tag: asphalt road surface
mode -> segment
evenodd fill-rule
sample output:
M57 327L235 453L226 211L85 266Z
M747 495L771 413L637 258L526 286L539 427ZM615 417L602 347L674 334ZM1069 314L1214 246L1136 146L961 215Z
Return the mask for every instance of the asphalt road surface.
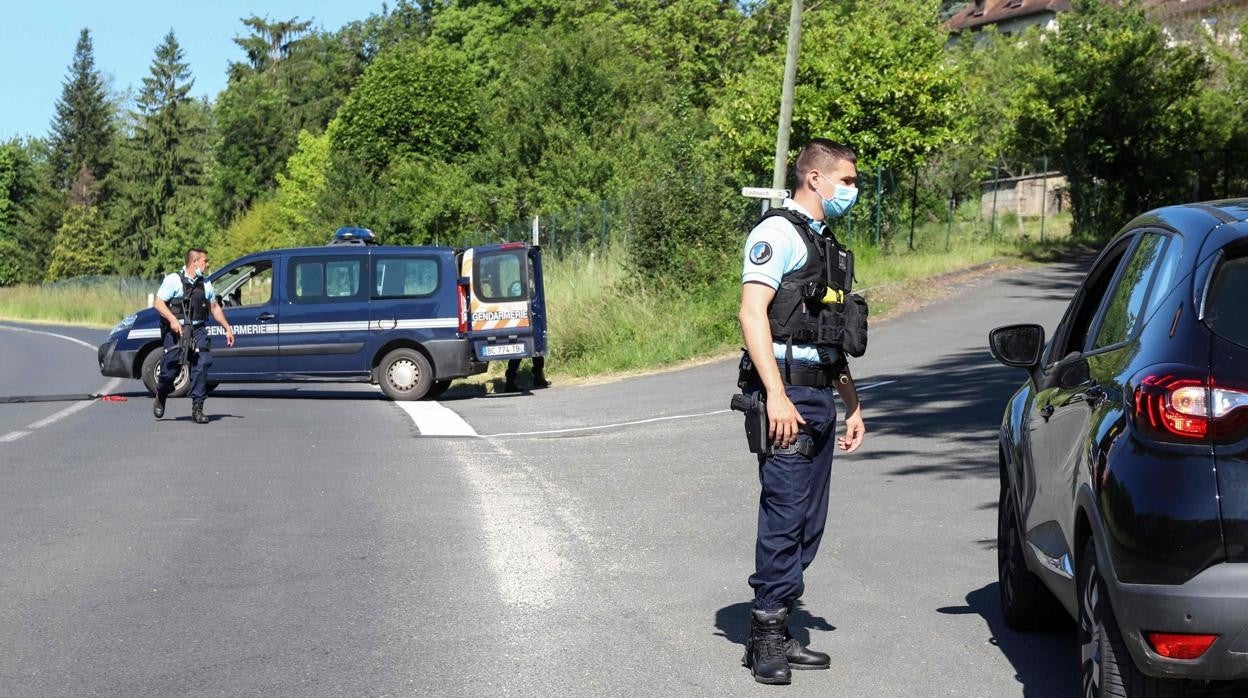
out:
M1075 694L1078 659L1073 626L1040 634L1017 634L1002 624L995 579L996 434L1005 401L1024 376L994 363L985 350L987 331L997 325L1033 319L1052 329L1086 266L1086 260L973 281L942 301L872 328L869 357L854 363L869 432L861 452L834 461L831 511L823 547L810 571L797 634L834 657L828 671L798 672L787 690L759 686L740 664L747 628L757 491L756 464L745 448L740 416L725 409L735 388L735 360L600 385L562 386L525 395L473 396L454 388L442 402L397 406L366 385L221 386L208 401L209 426L190 423L188 400L171 400L165 420L155 421L140 383L99 377L93 348L103 332L0 323L0 396L118 393L129 400L0 404L0 695L611 695L1050 696Z

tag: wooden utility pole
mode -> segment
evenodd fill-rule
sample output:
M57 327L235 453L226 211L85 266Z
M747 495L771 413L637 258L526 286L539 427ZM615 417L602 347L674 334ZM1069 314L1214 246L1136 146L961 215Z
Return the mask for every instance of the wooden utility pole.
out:
M801 33L801 21L803 9L803 0L792 0L788 36L776 146L773 174L772 189L784 189L794 98L794 88ZM773 201L771 205L779 205L779 201Z

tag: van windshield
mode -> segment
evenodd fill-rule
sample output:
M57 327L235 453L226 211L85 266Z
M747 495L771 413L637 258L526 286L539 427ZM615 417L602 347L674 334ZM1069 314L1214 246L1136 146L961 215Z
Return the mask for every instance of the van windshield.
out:
M1227 259L1220 265L1209 292L1205 309L1205 322L1214 333L1226 339L1242 346L1248 347L1248 304L1244 300L1248 295L1248 255L1242 255Z

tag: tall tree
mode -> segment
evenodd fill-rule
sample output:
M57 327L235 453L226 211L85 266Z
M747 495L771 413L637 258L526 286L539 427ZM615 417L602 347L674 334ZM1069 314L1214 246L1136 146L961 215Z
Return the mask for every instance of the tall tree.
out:
M1063 14L1060 32L1042 42L1043 61L1028 67L1017 132L1021 150L1029 144L1052 144L1059 168L1068 176L1075 233L1095 240L1112 234L1125 218L1166 202L1187 198L1200 137L1194 137L1200 87L1211 72L1205 56L1191 46L1171 45L1158 23L1149 19L1138 0L1110 3L1105 0L1074 0L1072 13Z
M113 122L114 112L108 100L104 83L95 65L92 42L88 28L82 28L76 45L73 59L63 86L62 96L57 102L49 139L51 148L50 159L55 186L60 189L66 189L82 167L86 166L98 182L106 176L111 159L109 152L114 134Z
M171 231L178 232L169 222L180 193L200 186L204 176L205 154L203 150L206 118L188 96L194 80L172 29L156 49L149 76L145 77L132 114L133 134L127 139L119 169L121 173L118 184L120 200L114 208L114 221L133 271L152 274L171 261L156 258L155 251L180 247L182 241L168 240Z
M0 287L36 279L41 274L35 263L26 224L26 217L38 191L37 174L33 157L29 145L16 140L0 144Z

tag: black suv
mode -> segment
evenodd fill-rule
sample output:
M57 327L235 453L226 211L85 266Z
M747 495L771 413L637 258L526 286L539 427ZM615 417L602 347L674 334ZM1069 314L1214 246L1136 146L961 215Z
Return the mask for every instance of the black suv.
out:
M999 589L1005 619L1012 628L1032 628L1052 622L1059 605L1078 620L1083 696L1175 696L1193 694L1248 695L1248 596L1248 221L1248 199L1170 206L1131 220L1097 258L1046 346L1044 328L1035 324L1000 327L990 334L991 352L1003 364L1025 369L1030 377L1008 402L1000 432L1000 491L998 536Z

